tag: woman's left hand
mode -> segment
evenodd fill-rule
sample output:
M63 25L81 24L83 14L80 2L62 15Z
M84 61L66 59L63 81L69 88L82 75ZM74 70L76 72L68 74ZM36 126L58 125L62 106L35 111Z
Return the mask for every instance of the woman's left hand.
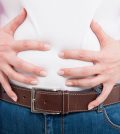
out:
M66 82L66 85L69 86L83 87L85 88L90 87L94 87L100 84L103 84L103 89L101 94L93 101L89 103L88 108L89 110L92 109L100 104L105 101L105 100L108 96L112 90L113 86L120 80L120 41L112 38L104 32L102 28L97 23L93 21L91 24L91 28L94 33L98 39L100 44L101 50L99 51L79 50L68 50L62 51L59 55L61 58L68 59L83 60L81 61L93 62L94 65L92 66L83 67L73 68L64 68L59 71L59 75L61 75L64 77L72 77L72 79L68 79ZM73 79L73 77L77 77L77 79ZM88 77L91 76L93 77Z

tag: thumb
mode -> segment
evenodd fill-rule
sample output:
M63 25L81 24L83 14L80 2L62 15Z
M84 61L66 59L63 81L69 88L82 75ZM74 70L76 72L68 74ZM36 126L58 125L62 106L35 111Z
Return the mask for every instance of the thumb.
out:
M98 23L93 20L90 26L92 30L96 36L101 46L101 47L105 45L107 40L108 35L104 32L102 28Z
M14 35L14 34L16 30L24 21L27 15L27 13L25 9L23 8L18 16L16 17L9 23L5 26L4 25L4 30L8 33Z

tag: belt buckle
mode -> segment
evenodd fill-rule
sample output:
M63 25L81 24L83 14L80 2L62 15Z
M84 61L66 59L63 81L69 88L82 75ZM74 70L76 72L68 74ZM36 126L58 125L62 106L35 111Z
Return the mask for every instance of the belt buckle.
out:
M61 114L57 112L53 113L55 112L49 112L51 113L47 112L43 111L45 110L39 110L35 109L35 101L36 99L35 98L36 90L40 90L40 88L32 88L31 91L31 112L34 113L40 113L45 115L48 114L56 115L57 114ZM43 90L43 89L42 88L42 90Z
M31 112L34 113L43 113L39 110L36 110L35 107L35 99L36 101L35 96L36 90L37 89L33 88L31 90Z

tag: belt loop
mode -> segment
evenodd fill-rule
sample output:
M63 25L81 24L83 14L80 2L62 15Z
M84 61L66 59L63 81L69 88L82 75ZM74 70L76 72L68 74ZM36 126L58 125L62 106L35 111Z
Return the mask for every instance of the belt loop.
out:
M95 91L97 92L97 96L99 96L101 94L103 87L103 85L101 84L95 87ZM101 103L97 108L97 112L102 112L104 107L103 103Z
M69 92L68 91L64 91L63 89L62 94L62 114L65 115L63 114L68 114L69 112Z
M65 111L64 110L64 89L62 92L62 113L63 115Z

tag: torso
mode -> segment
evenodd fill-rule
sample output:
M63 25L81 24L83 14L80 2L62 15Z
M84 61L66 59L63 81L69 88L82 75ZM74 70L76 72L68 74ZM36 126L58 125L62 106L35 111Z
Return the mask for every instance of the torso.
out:
M101 15L99 11L98 10L102 1L102 0L62 0L30 0L24 1L26 0L21 0L21 7L25 7L28 13L28 15L27 19L23 25L18 29L15 35L15 39L35 39L43 41L48 41L52 45L52 49L51 50L47 52L33 51L28 51L19 53L18 56L22 58L27 61L28 61L39 66L45 67L48 71L48 76L46 77L39 77L39 83L37 87L48 89L52 89L75 90L83 90L80 88L67 87L66 88L65 83L66 78L60 77L57 73L60 68L67 67L76 67L87 66L92 65L92 63L79 61L75 60L64 60L59 58L58 55L59 52L64 49L86 49L99 50L99 45L98 41L94 35L90 30L90 24L94 16L96 15L96 17L106 30L109 33L111 29L109 27L107 30L107 26L108 20L111 25L112 25L114 21L114 20L109 21L109 17L112 17L107 15L108 19L104 18L104 14ZM19 82L15 82L16 84L29 87L33 86L17 83ZM101 20L103 16L104 20ZM99 16L97 15L96 14L96 13L100 15ZM109 2L111 1L113 0L109 0ZM114 33L117 31L113 31Z

